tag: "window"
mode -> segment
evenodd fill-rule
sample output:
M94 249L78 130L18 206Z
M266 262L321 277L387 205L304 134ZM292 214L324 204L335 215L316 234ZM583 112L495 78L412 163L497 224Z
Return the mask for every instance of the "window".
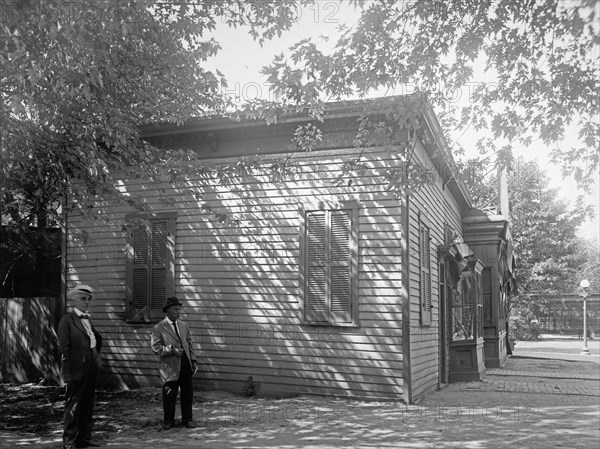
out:
M481 284L481 276L483 265L478 259L468 261L468 269L463 270L460 274L460 278L454 293L452 311L452 317L453 341L473 341L483 336L483 299Z
M421 325L426 326L430 326L432 321L432 303L431 280L431 273L430 228L426 219L422 214L419 214L419 255L420 277L420 311Z
M155 321L163 316L162 308L167 297L174 295L174 246L176 213L159 213L151 215L131 215L127 217L131 227L128 236L128 242L126 280L127 285L126 304L126 316L129 321Z
M301 280L301 309L303 321L310 324L327 324L343 326L358 325L358 212L359 206L358 202L345 202L338 205L329 205L324 203L314 206L302 206L300 211L301 219L301 253L300 258Z
M483 268L481 279L483 296L484 312L485 316L484 318L486 326L493 326L493 307L492 278L491 267ZM504 317L500 315L502 315L502 308L500 308L499 313L500 313L499 320L500 323L504 321Z

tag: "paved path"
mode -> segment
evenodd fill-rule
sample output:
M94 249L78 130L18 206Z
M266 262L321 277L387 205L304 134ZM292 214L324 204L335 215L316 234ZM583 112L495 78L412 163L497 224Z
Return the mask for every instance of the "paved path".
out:
M600 396L600 367L597 373L582 373L581 371L564 369L551 371L526 371L508 368L520 365L515 361L520 357L516 356L511 360L507 367L487 370L485 379L481 382L476 383L479 387L489 391L505 391L525 393L558 394L592 396ZM469 388L469 384L458 384L458 388Z
M567 395L590 396L600 397L600 383L596 381L585 383L579 382L566 385L562 385L555 382L527 382L510 380L510 376L507 376L507 380L490 380L489 377L480 382L468 382L455 386L449 387L458 391L476 391L499 392L532 393L552 395Z
M580 353L584 345L584 341L572 338L554 338L550 336L546 336L541 341L519 341L515 346L514 351L515 355L538 358L594 362L600 364L600 340L596 339L593 340L589 339L587 346L590 352L589 356Z
M522 377L538 377L550 379L568 379L591 380L598 380L598 375L594 374L589 374L577 372L553 371L540 372L538 371L534 372L528 371L517 371L513 369L501 368L493 368L486 371L487 376L513 377L517 376Z

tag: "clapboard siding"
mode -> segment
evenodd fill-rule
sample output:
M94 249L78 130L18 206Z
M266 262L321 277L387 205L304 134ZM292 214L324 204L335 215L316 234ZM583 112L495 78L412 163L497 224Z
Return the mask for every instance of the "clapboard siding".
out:
M318 363L329 363L332 359L341 366L364 366L366 362L370 367L397 369L402 369L402 359L392 362L388 360L388 354L377 351L362 351L356 352L343 349L335 349L327 347L300 347L306 361ZM225 360L233 357L240 359L247 357L255 359L275 361L281 360L289 361L289 352L298 349L295 347L289 348L275 342L269 346L269 353L254 353L250 351L239 352L231 351L220 351L227 348L227 343L208 343L200 342L201 349L212 349L211 357L217 359L221 358ZM114 352L106 356L115 363L128 360L127 350L131 348L120 340L115 340L114 348L121 348L121 352ZM205 354L200 350L199 359L205 365ZM155 362L153 353L151 363Z
M324 357L322 355L304 356L303 362L290 361L289 354L279 354L275 352L278 348L274 346L269 354L253 353L249 351L241 352L227 352L223 355L215 351L209 360L203 356L201 365L204 370L213 370L211 366L217 365L222 366L229 366L229 358L234 357L240 361L248 361L247 367L241 366L232 371L239 372L240 368L244 372L248 372L248 368L264 369L273 368L283 371L289 370L296 373L304 370L303 365L307 364L313 367L315 371L323 371L323 367L327 367L326 372L348 373L349 368L361 368L361 375L375 378L383 373L389 376L394 376L396 371L402 368L401 363L397 362L390 364L384 361L378 361L371 358L347 358L343 360L338 356ZM123 367L129 366L133 362L124 354L110 354L102 359L109 363L118 364ZM155 360L150 360L151 364Z
M461 222L461 209L448 190L442 187L441 180L436 178L433 182L424 186L412 193L409 210L409 280L411 325L410 344L411 375L413 400L419 398L438 385L439 359L439 290L438 285L439 281L437 248L444 243L444 222L458 230L462 229ZM419 213L427 217L430 229L431 267L432 320L430 326L420 326L420 298L419 233ZM420 162L430 168L434 168L431 160L427 157L423 146L418 145L416 154Z
M361 354L368 354L368 359L379 360L383 363L395 363L402 360L402 356L393 361L389 360L389 354L395 354L400 349L400 345L385 345L386 336L374 337L367 342L358 342L344 341L343 335L329 334L322 330L322 336L315 336L311 339L291 338L290 336L299 335L300 331L290 328L271 333L265 325L260 335L256 327L246 328L229 323L229 328L220 327L195 329L199 332L207 331L206 334L194 336L193 340L200 348L200 360L209 356L203 352L206 348L219 349L219 357L229 358L236 352L235 348L227 348L233 342L247 341L249 345L243 348L243 352L262 351L267 349L271 352L284 351L288 355L292 353L300 353L304 356L310 356L312 351L318 351L311 355L333 358L354 353L357 358L361 358ZM141 335L127 332L112 332L105 326L100 326L99 330L103 331L114 347L127 348L132 352L139 352L151 354L149 346L150 332ZM118 351L119 356L128 355ZM214 352L211 356L218 356ZM379 346L384 344L383 348Z
M124 183L124 191L141 194L153 211L177 211L175 246L176 295L186 303L183 310L204 364L198 382L203 385L225 385L240 390L248 375L252 375L264 393L286 391L402 399L403 379L401 279L401 211L398 199L387 190L383 171L397 164L388 150L376 149L363 152L362 159L367 167L351 186L333 182L342 164L357 155L356 149L293 154L295 176L293 180L273 183L265 170L236 180L233 186L219 186L216 177L189 175L185 182L161 185L162 192L140 183ZM68 277L70 282L80 281L99 286L98 301L93 310L95 321L105 336L107 351L106 360L111 374L126 379L137 375L139 384L158 384L158 376L155 358L148 348L151 325L133 325L124 321L126 235L121 229L127 211L123 207L103 204L101 210L111 223L88 222L75 215L68 217L72 232L69 238ZM299 204L332 201L360 201L358 232L359 275L358 282L360 328L317 327L299 324ZM200 208L206 203L216 211L227 211L231 220L217 221L212 213ZM85 246L77 247L74 237L84 229L89 240ZM202 190L202 200L195 199L189 188ZM229 164L233 159L213 160L215 164Z

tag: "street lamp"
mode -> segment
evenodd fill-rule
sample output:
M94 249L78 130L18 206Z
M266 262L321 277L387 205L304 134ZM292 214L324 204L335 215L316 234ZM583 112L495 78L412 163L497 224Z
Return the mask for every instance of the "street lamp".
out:
M583 331L584 345L580 353L584 355L590 355L590 351L588 347L587 340L587 320L586 299L589 292L589 288L590 284L588 280L585 279L580 282L580 286L582 290L581 296L583 297Z

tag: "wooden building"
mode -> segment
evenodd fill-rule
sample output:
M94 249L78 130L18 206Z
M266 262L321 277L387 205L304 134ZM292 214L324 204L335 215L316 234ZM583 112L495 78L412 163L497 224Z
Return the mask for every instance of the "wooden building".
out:
M148 126L142 129L143 137L159 148L195 150L202 162L150 182L122 181L122 192L142 196L151 212L144 214L107 202L98 202L98 216L107 219L90 221L74 213L68 217L66 288L79 281L99 289L92 313L105 339L105 380L128 386L160 384L156 359L148 344L153 323L162 318L164 298L174 294L186 304L182 310L200 353L201 371L195 376L198 388L218 388L241 393L251 376L260 395L317 394L414 401L449 380L480 377L484 371L483 339L489 326L505 329L504 312L497 314L501 288L498 261L478 261L465 242L465 217L482 214L474 211L462 181L452 174L452 162L442 155L449 149L431 107L416 108L412 115L417 131L395 130L393 142L354 146L361 116L404 114L412 106L405 96L384 101L368 100L327 104L321 125L322 139L315 139L313 151L300 151L292 142L298 126L310 123L306 115L287 116L275 124L219 118L194 121L182 126ZM428 180L409 192L395 184L407 168L401 154L409 147L411 163L424 169ZM504 240L505 219L496 217L487 239L498 247ZM494 340L493 364L501 364L506 358L506 347ZM501 331L492 338L503 339Z

